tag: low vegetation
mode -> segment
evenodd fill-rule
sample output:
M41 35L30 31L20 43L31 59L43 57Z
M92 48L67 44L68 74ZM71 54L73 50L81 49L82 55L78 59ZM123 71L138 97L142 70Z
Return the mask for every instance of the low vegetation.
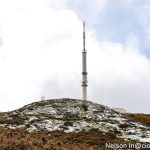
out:
M13 129L0 128L0 150L104 150L105 148L105 143L107 142L114 143L127 143L127 141L125 141L117 139L115 133L105 133L95 130L87 131L89 132L84 131L77 133L66 133L58 131L52 132L34 132L30 133L28 132L24 129L19 129L11 130Z
M150 114L136 114L128 113L123 114L130 120L135 122L139 122L145 125L150 126Z

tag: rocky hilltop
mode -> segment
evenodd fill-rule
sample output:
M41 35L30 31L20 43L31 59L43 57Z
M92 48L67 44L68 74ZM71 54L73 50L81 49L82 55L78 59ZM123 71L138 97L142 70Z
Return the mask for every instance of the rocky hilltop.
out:
M128 141L133 141L150 142L150 126L136 121L132 121L127 117L123 114L117 112L103 105L97 104L89 101L85 101L73 99L64 98L62 99L53 99L40 101L29 104L17 110L5 113L0 117L0 127L4 128L15 129L21 128L25 129L30 132L36 131L40 132L44 131L45 132L62 131L66 133L75 133L93 131L106 133L114 133L116 139L122 139Z

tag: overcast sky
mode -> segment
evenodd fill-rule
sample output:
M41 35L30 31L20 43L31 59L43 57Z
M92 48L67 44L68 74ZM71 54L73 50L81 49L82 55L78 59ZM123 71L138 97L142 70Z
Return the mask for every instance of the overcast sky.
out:
M0 0L0 110L5 111L12 110L34 101L40 100L42 95L47 99L67 97L72 98L81 98L81 71L82 33L82 21L86 21L86 41L88 72L88 99L94 102L112 107L122 107L130 112L145 113L150 113L150 27L150 0L74 0L76 1L67 0Z

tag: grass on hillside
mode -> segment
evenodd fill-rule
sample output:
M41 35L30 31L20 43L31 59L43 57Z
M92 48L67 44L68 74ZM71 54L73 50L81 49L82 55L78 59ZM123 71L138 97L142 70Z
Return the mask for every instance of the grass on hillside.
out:
M150 126L150 114L136 114L128 113L124 113L124 114L128 119L132 121L139 122L145 125Z
M121 144L125 143L127 144L129 142L117 139L115 133L110 133L112 132L107 133L103 133L99 131L92 130L87 132L83 131L78 133L66 133L58 131L48 133L40 132L36 132L30 133L28 132L24 129L19 129L11 130L13 129L0 128L0 150L104 150L105 148L105 143L121 143Z

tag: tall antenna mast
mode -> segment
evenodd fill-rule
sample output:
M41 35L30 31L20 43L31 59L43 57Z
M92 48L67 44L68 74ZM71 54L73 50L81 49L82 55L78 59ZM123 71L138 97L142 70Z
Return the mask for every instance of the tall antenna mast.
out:
M85 47L85 38L86 40L85 33L85 22L83 22L83 44L82 59L82 86L81 84L82 88L82 96L83 100L87 100L87 85L88 87L87 82L88 84L87 77L87 70L86 57L87 53Z

